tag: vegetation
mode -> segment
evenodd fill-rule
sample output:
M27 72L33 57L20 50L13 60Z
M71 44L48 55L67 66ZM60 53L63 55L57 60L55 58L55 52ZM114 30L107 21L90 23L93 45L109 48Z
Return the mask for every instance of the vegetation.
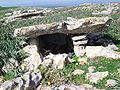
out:
M26 57L24 52L18 52L22 47L23 49L23 46L21 42L25 39L24 38L18 37L13 37L13 33L12 33L14 29L8 24L6 25L0 24L0 67L1 67L5 65L6 65L6 64L10 58L13 58L19 62L19 65L21 61ZM3 72L4 75L5 76L5 80L13 78L18 76L18 68L15 69L17 70L10 71L6 73ZM1 72L2 72L1 70L0 68L0 72ZM3 73L1 73L0 73L1 74Z
M42 80L42 84L51 85L58 85L66 83L70 84L71 83L78 84L76 85L83 84L90 84L98 88L103 89L103 88L107 90L111 89L115 89L116 90L120 89L120 85L119 87L120 82L119 77L120 79L120 71L119 73L117 69L120 68L120 59L116 60L114 60L102 57L99 57L94 60L88 60L88 64L82 65L81 65L77 62L72 63L65 66L64 69L60 70L56 70L49 68L48 68L41 66L39 68L41 72L44 77ZM86 73L88 73L88 67L89 67L92 66L96 67L96 68L94 72L102 72L107 71L109 72L109 76L100 81L98 84L91 83L90 81L86 79ZM111 87L107 87L105 86L106 82L109 79L113 79L117 81L118 85L119 86ZM81 75L75 75L75 76L72 74L74 70L77 70L75 69L80 69L85 71L85 73Z
M42 84L53 85L51 84L57 85L67 83L72 83L77 84L86 83L91 84L97 87L98 88L104 88L109 90L113 89L115 90L120 89L120 86L112 87L106 87L105 84L107 79L113 79L117 80L119 86L120 84L120 79L119 81L120 76L120 72L117 71L118 68L120 68L120 59L116 60L114 60L102 57L96 58L94 59L96 60L88 60L88 64L83 65L79 65L78 60L77 62L78 58L75 55L71 58L75 60L76 61L72 63L65 66L63 70L55 70L41 66L39 68L41 72L44 77L42 81ZM13 30L20 27L34 25L38 24L45 23L57 22L62 21L67 19L67 17L81 18L95 16L91 13L95 10L93 9L82 9L79 7L69 7L65 8L51 9L53 12L51 12L44 17L35 19L19 20L17 20L13 22L8 23L7 25L2 25L4 24L0 23L0 68L7 63L9 58L13 58L19 62L19 64L20 64L22 60L26 57L24 52L18 52L25 46L21 43L26 40L25 39L24 37L13 37ZM112 39L119 48L118 52L119 51L120 51L120 10L117 10L117 12L110 15L113 19L109 27L104 33L106 37ZM101 81L97 84L90 83L89 80L86 79L86 73L88 73L88 67L91 67L89 66L94 66L96 67L95 71L109 71L109 76ZM16 68L16 70L7 72L8 73L0 73L3 74L4 80L8 80L16 77L21 75L23 73L18 69L20 68ZM15 10L19 10L22 8L12 7L0 7L0 18L3 18L5 15L5 13L10 12ZM72 72L77 69L80 69L85 71L85 73L81 75L77 75L73 77ZM102 10L99 8L94 8L100 10Z

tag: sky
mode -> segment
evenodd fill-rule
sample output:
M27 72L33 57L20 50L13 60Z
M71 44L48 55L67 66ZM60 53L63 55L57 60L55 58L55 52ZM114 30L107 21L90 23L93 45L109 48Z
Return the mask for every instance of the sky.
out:
M67 6L78 5L82 3L101 3L116 2L120 2L120 0L0 0L0 6L42 6L40 7L44 6L42 7L47 6Z

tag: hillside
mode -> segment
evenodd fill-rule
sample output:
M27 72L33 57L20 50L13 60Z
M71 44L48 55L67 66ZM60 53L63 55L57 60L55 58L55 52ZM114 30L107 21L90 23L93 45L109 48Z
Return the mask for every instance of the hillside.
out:
M0 7L0 90L119 90L120 88L120 27L120 3L109 3L107 4L83 4L79 6L68 7L60 8L44 8L22 7Z

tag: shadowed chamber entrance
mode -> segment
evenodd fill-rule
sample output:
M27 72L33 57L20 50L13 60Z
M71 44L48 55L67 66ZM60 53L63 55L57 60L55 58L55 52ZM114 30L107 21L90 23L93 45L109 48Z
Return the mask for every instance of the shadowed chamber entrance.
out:
M49 53L56 54L60 53L58 54L67 53L73 52L73 45L72 40L70 35L63 34L59 33L55 34L50 34L42 35L38 37L39 41L39 48L40 52L44 55L48 55Z

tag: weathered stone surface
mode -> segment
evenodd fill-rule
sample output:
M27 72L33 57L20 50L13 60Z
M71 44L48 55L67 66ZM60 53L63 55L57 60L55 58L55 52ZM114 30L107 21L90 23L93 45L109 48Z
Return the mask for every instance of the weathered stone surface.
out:
M76 85L70 84L64 84L66 85L61 85L57 87L58 86L48 86L42 85L44 86L41 85L39 89L36 90L106 90L104 89L96 89L98 88L91 86L93 85L87 84Z
M73 45L83 45L87 44L88 40L84 40L80 41L73 41Z
M79 40L86 39L86 35L80 35L78 36L73 36L72 39L74 41Z
M25 13L13 14L14 16L14 18L27 18L28 16L28 19L31 15L31 17L34 16L38 16L36 15L43 16L44 16L44 13L42 11L38 11L30 12L26 11ZM12 12L15 13L15 12L16 11Z
M116 80L110 79L106 81L108 82L105 84L105 85L109 87L113 87L118 84Z
M87 18L76 20L66 21L59 23L44 24L32 26L24 27L16 29L14 33L14 36L24 36L31 37L35 37L46 34L62 33L67 34L75 34L95 32L102 31L103 29L106 25L110 19L109 17L89 17L91 18Z
M37 90L54 90L49 86L42 86Z
M35 71L41 63L42 62L42 58L43 58L41 54L39 54L37 50L38 50L36 45L30 45L28 46L27 46L24 48L23 49L25 52L29 54L29 56L25 59L23 61L21 65L21 68L24 72L29 71Z
M21 77L19 77L17 78L12 80L6 81L0 86L0 90L36 90L37 86L39 85L42 78L41 73L35 72L33 72L31 73L28 72L26 73Z
M89 82L96 83L97 85L98 82L104 78L105 78L109 75L108 71L104 71L106 72L101 72L91 73L87 73L86 76L87 79L91 81Z
M80 75L84 73L84 71L79 69L77 69L72 72L74 76L75 75Z
M56 54L58 55L49 54L49 55L45 57L42 63L44 66L49 66L55 69L64 69L62 68L66 65L65 64L69 63L69 59L67 54Z
M85 46L83 46L75 45L74 48L74 52L77 57L82 56L84 56L86 51L85 48Z
M86 54L88 58L93 58L101 56L109 58L117 59L120 58L120 52L117 52L113 50L108 47L98 46L86 46Z
M88 69L89 73L93 73L95 71L96 67L94 66L90 66Z
M83 84L81 85L76 86L78 85L60 85L57 90L98 90L91 85L87 84Z

